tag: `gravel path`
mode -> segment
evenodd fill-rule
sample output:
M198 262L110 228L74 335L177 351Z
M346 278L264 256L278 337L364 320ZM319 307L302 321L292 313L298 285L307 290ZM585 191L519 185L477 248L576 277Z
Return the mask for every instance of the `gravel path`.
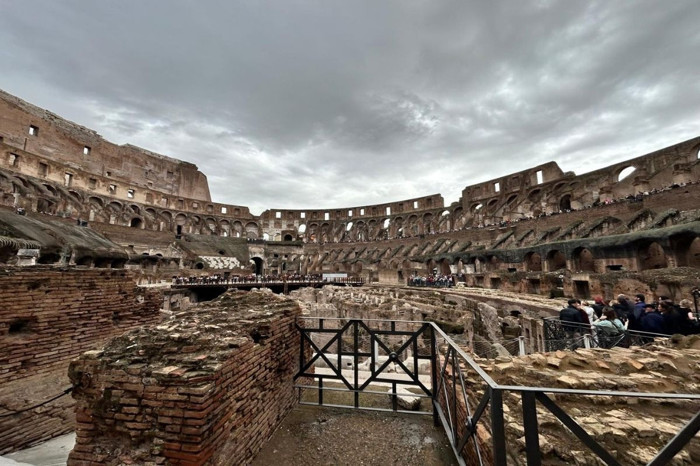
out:
M432 416L423 416L309 406L301 405L293 410L253 462L254 466L285 465L406 465L432 466L457 464L442 427L433 427Z

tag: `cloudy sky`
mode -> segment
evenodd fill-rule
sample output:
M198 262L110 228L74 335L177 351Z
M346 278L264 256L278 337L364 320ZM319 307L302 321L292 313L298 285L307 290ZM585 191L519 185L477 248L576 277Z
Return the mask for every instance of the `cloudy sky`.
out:
M447 205L458 200L463 187L554 160L566 171L586 172L700 135L700 6L696 0L585 1L373 0L184 1L0 0L0 88L94 130L112 142L133 144L196 164L208 176L213 200L249 206L256 215L266 208L328 208L374 204L441 192Z

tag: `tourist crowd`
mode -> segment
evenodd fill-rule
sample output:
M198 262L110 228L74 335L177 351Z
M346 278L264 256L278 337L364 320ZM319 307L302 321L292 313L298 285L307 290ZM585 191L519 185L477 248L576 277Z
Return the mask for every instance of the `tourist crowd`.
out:
M565 331L570 335L588 327L608 336L621 335L627 330L665 335L681 334L688 335L700 333L700 323L694 303L688 299L683 299L677 304L667 297L660 297L658 302L646 303L644 294L637 294L631 299L621 294L616 299L606 302L599 296L595 298L593 303L570 298L567 307L561 310L559 317ZM700 293L696 288L693 293L696 299Z
M324 281L323 276L316 274L310 274L306 275L295 273L286 273L279 275L275 274L261 275L250 274L248 275L224 275L216 274L204 276L179 276L173 277L172 282L175 285L230 285L240 283L268 283L289 282L293 283L298 282L319 282ZM342 281L339 279L334 279L331 281Z
M451 287L455 285L456 281L456 277L453 275L446 275L436 274L425 276L415 275L411 277L407 280L407 285L410 286L437 287Z

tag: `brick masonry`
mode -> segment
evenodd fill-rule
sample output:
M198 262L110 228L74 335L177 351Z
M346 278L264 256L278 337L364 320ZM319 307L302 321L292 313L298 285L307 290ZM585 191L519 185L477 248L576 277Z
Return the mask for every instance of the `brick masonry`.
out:
M38 266L30 268L18 268L6 267L0 270L0 453L6 453L73 430L72 402L68 396L42 407L19 414L11 414L57 395L71 385L65 374L69 361L86 351L98 347L109 338L145 324L158 322L160 318L161 292L135 288L132 273L124 270L64 268Z
M299 335L293 323L302 310L294 301L266 292L230 292L215 300L175 314L161 325L141 328L114 339L101 351L88 352L72 363L69 371L76 401L77 443L69 458L69 465L138 464L148 465L243 464L251 461L297 400L293 385L293 376L298 363Z

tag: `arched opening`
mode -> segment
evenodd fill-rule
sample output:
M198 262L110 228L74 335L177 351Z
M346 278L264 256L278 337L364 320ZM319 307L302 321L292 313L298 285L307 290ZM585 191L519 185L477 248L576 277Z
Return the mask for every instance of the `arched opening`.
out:
M262 258L258 257L254 257L250 259L253 262L254 266L254 271L255 275L263 275L264 267L264 262Z
M304 234L306 232L306 228L307 228L306 224L301 224L298 228L298 233L300 234Z
M566 257L562 251L556 250L551 250L547 255L547 259L548 263L549 271L553 271L562 269L566 269L567 266L566 261Z
M37 211L41 213L55 214L56 205L55 202L45 199L39 199L37 202Z
M440 272L441 274L447 276L452 274L449 262L447 259L442 259L439 264L440 266Z
M530 202L536 202L540 199L542 191L539 189L535 189L528 194L527 197Z
M686 263L688 267L700 268L700 237L696 237L691 243L688 249L686 257Z
M290 234L285 234L283 238L284 241L293 241L293 236Z
M640 270L647 270L665 268L668 266L666 255L662 246L658 242L653 242L646 246L642 246L639 251L639 266Z
M573 253L573 257L575 265L575 270L581 272L595 272L594 258L592 252L586 248L576 248Z
M683 234L671 237L671 245L673 253L676 259L676 265L680 267L689 267L700 268L700 236L696 236L692 234Z
M259 231L258 226L255 222L250 222L246 224L245 228L247 237L251 239L257 239L259 236Z
M621 181L631 175L636 169L635 167L629 166L620 171L617 177L617 182Z
M130 223L130 227L139 229L143 228L143 223L142 219L136 217L132 219Z
M535 271L539 272L542 271L542 259L540 254L535 252L530 252L525 255L526 271Z
M571 196L570 194L566 194L560 199L559 206L559 210L562 211L570 211L571 209Z

